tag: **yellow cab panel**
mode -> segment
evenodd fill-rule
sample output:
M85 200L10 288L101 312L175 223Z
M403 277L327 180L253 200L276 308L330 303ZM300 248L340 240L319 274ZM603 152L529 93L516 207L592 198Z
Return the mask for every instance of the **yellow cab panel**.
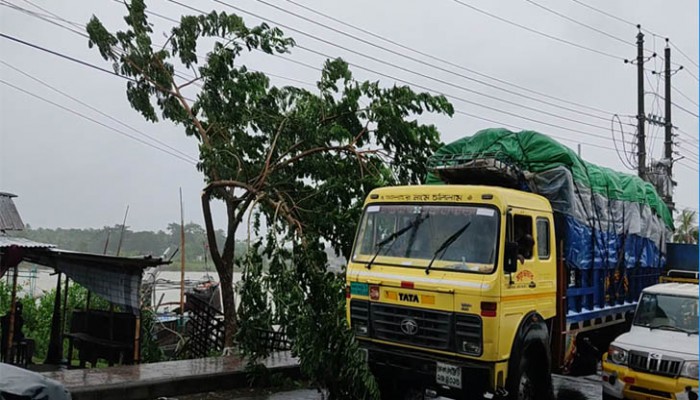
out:
M477 368L485 371L491 387L502 387L507 373L506 368L517 330L525 316L535 313L545 320L555 315L556 258L553 220L550 204L541 196L498 187L455 185L427 185L375 189L368 197L347 271L348 298L347 317L360 343L374 343L378 349L400 349L470 362ZM519 235L530 235L533 243L529 254L524 254L515 273L505 274L502 269L506 241L516 240L516 227Z

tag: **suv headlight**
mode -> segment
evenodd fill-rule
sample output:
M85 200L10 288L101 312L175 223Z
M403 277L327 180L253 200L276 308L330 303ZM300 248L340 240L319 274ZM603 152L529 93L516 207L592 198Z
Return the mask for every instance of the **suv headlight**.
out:
M698 380L699 376L698 375L699 371L698 366L698 361L685 361L683 364L680 375L691 379Z
M628 351L619 347L610 344L608 351L608 356L607 360L614 364L622 365L626 365L628 361Z

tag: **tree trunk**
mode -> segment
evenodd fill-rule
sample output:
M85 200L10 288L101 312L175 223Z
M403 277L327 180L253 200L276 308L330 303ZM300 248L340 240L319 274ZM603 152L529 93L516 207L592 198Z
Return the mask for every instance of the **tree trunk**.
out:
M225 261L222 264L220 269L217 264L217 270L219 277L222 293L222 303L224 312L225 336L224 347L232 347L234 342L234 337L237 331L237 327L235 301L235 295L233 287L233 263L232 259L230 264Z

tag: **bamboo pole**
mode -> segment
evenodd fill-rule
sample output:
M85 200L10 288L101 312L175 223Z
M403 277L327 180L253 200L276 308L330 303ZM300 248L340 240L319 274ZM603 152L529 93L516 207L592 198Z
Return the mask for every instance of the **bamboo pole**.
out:
M184 220L184 216L182 196L182 191L180 187L180 200L181 222L181 233L180 237L181 241L181 267L180 298L180 315L184 315L184 304L185 282L185 241Z
M13 357L14 332L15 318L17 295L18 264L16 264L13 269L13 276L11 294L11 299L9 319L8 335L5 359L4 361L11 364Z
M134 350L133 357L135 365L140 363L140 331L141 325L140 310L136 317L135 324Z

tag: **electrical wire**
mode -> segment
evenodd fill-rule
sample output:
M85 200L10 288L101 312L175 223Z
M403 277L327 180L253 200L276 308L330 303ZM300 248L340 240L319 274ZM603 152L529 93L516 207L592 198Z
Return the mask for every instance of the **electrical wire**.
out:
M570 0L580 5L595 11L603 15L607 16L616 20L634 27L637 27L638 24L629 21L621 18L617 16L604 11L587 4L581 1L577 0ZM651 30L647 32L651 33Z
M69 31L85 38L89 38L89 36L83 32L75 30L50 20L46 16L8 3L4 0L0 0L0 5L10 4L15 10L24 12L29 15ZM56 19L84 30L86 26L76 22L68 20L37 5L28 0L22 0L48 13ZM315 84L297 79L250 68L248 69L255 72L260 72L270 76L308 86L315 87ZM174 75L183 79L193 79L194 75L189 75L175 70ZM156 15L178 24L178 22L172 18L168 18L156 13L152 13ZM123 54L124 50L120 48L115 49ZM119 0L114 0L119 3L122 4ZM196 83L194 84L201 87L202 86Z
M43 47L36 45L15 37L0 32L0 37L6 39L10 40L29 47L51 54L96 70L116 76L129 81L136 82L134 79L117 73L111 70L106 69L90 63Z
M523 128L515 125L492 119L479 115L472 114L458 109L456 109L455 114L473 118L515 129L523 130ZM432 89L424 87L383 74L377 72L372 70L349 63L351 65L364 70L408 84L422 88L424 90L432 91ZM302 66L316 72L321 72L319 68L303 62L275 54L272 54L285 60ZM204 11L180 2L167 0L182 7L195 12L201 15L207 15ZM231 6L238 11L265 21L266 20L277 25L275 21L270 21L265 18ZM567 141L580 144L582 142L568 138L549 134L551 136L560 140ZM604 150L611 151L610 147L598 145L593 143L583 143L586 145ZM174 23L179 22L167 16L151 14ZM309 49L308 51L326 58L331 58L331 56ZM567 128L559 127L566 130ZM118 0L112 0L118 2ZM149 13L148 9L146 12Z
M621 120L616 113L611 119L611 132L615 149L615 151L624 167L633 171L635 168L629 157L625 148L624 133L624 129ZM622 142L624 158L620 153L620 149L618 148L614 126L616 118L620 126L620 131L622 138Z
M629 46L636 47L635 44L604 31L579 21L564 14L547 7L538 3L533 0L524 0L529 3L535 6L559 17L600 34Z
M377 44L376 42L370 41L320 22L263 0L255 0L263 4L308 22L324 28L370 46L390 53L403 58L479 84L517 96L558 108L607 121L608 117L605 117L574 109L526 95L480 80L440 66L408 55L404 53ZM457 65L457 64L444 60L435 57L400 44L394 41L387 40L380 36L367 31L363 30L367 34L393 44L405 50L441 61L453 67L460 69L465 70L480 76L485 76L494 81L494 78ZM333 18L309 8L299 5L293 1L287 0L289 2L314 13L318 15L322 15L328 18ZM481 92L470 90L470 92L490 98L499 101L503 101L502 99L487 95ZM346 23L340 22L344 25L359 30L361 29ZM335 22L340 20L333 19Z
M695 135L693 135L680 128L676 127L674 127L674 129L683 134L686 135L687 138L694 141L694 142L698 142L699 140L697 134Z
M613 54L602 51L567 40L545 33L521 24L511 21L507 19L486 11L460 0L451 0L454 2L462 6L505 23L522 29L561 43L604 56L616 60L623 61L623 58Z
M401 79L391 75L377 71L359 64L348 62L348 65L371 73L375 75L379 75L407 85L413 86L429 92L442 94L446 97L451 99L475 106L529 121L565 130L605 139L610 140L608 136L570 128L520 115L515 113L489 106L484 105L464 98L442 92L407 80ZM347 48L314 36L302 31L278 22L224 2L220 0L211 0L240 12L296 32L350 52L356 52ZM325 53L297 44L295 47L320 56L326 59L333 57ZM182 3L176 0L167 0L170 2L200 13L204 12L188 5ZM435 79L423 74L418 73L408 70L413 73L417 74L429 79ZM447 85L451 85L449 82L438 80ZM595 127L607 130L609 129L596 125ZM387 63L382 60L377 60L382 63ZM395 66L400 69L406 69L399 66Z
M117 133L145 145L160 151L171 156L179 159L191 165L197 165L191 161L177 154L169 151L137 137L120 130L88 116L45 98L15 85L4 80L0 79L0 83L12 88L34 98L54 106L65 111L73 114Z
M79 104L80 104L120 125L163 146L187 159L191 162L196 164L198 161L196 158L173 147L164 142L145 133L98 109L62 91L40 79L33 76L0 59L0 63L23 75L61 95L70 99Z
M463 66L454 62L452 62L444 58L418 50L411 46L403 44L368 30L346 22L340 19L324 13L293 0L286 0L286 1L314 14L328 19L342 25L358 31L375 38L398 47L402 49L425 57L434 59L452 67L474 74L478 76L498 82L528 92L536 94L540 96L572 105L609 115L614 113L595 107L583 104L554 96L510 82Z
M697 62L692 59L677 46L673 43L675 42L669 40L669 44L675 49L684 57L690 62L697 68L700 68L700 67Z
M660 37L665 37L662 35L660 35L648 29L640 26L641 25L622 18L610 13L592 6L583 2L579 0L570 0L582 6L613 19L633 27L638 28L642 31L649 34ZM674 47L692 63L697 67L699 67L697 63L689 57L676 46L672 44L673 48ZM688 71L690 75L694 77L697 81L698 77L694 75Z
M693 100L688 96L674 86L672 86L672 90L676 91L676 92L690 102L695 106L698 107L700 107L700 106L697 102Z
M576 119L563 116L519 103L503 99L499 97L486 94L427 74L415 71L411 69L349 48L289 26L260 16L238 7L219 0L211 0L215 2L270 22L315 40L341 49L356 55L426 79L434 81L453 88L459 90L491 99L500 102L525 109L559 119L607 131L607 127L590 123ZM305 18L289 11L270 4L262 0L256 0L262 3L303 19ZM386 50L403 57L407 57L418 62L422 61L392 50L386 49ZM480 103L469 100L469 103L478 107L488 108ZM298 44L296 47L309 51L310 49ZM173 3L183 5L178 0L167 0ZM338 31L321 23L320 25L332 30ZM454 72L446 69L441 70L452 73ZM322 56L330 58L326 53ZM356 39L362 41L363 39Z
M683 111L696 118L700 118L700 116L696 113L691 111L680 105L679 105L673 101L671 101L671 104L677 108Z
M22 44L32 47L86 66L129 80L134 81L131 78L120 75L108 70L63 54L41 47L11 36L0 33L0 37L15 41ZM472 114L467 113L458 110L457 113L490 122L493 122L505 125L510 125L507 124ZM560 129L569 130L586 134L591 134L586 132L578 131L568 128L535 120L531 120L534 122L541 123L560 128ZM589 143L585 143L588 145L599 148L609 150L609 148ZM301 65L312 68L310 65L301 63ZM277 76L281 78L288 79L287 77ZM565 140L571 140L559 137L558 138ZM405 83L410 84L408 81L402 81ZM424 90L430 90L430 89L423 87ZM294 61L296 60L286 59L290 61ZM303 82L306 84L311 85L310 83ZM328 55L323 55L324 57L328 57ZM393 77L387 76L387 77L391 78ZM516 116L522 118L522 116ZM524 118L528 120L532 119Z

